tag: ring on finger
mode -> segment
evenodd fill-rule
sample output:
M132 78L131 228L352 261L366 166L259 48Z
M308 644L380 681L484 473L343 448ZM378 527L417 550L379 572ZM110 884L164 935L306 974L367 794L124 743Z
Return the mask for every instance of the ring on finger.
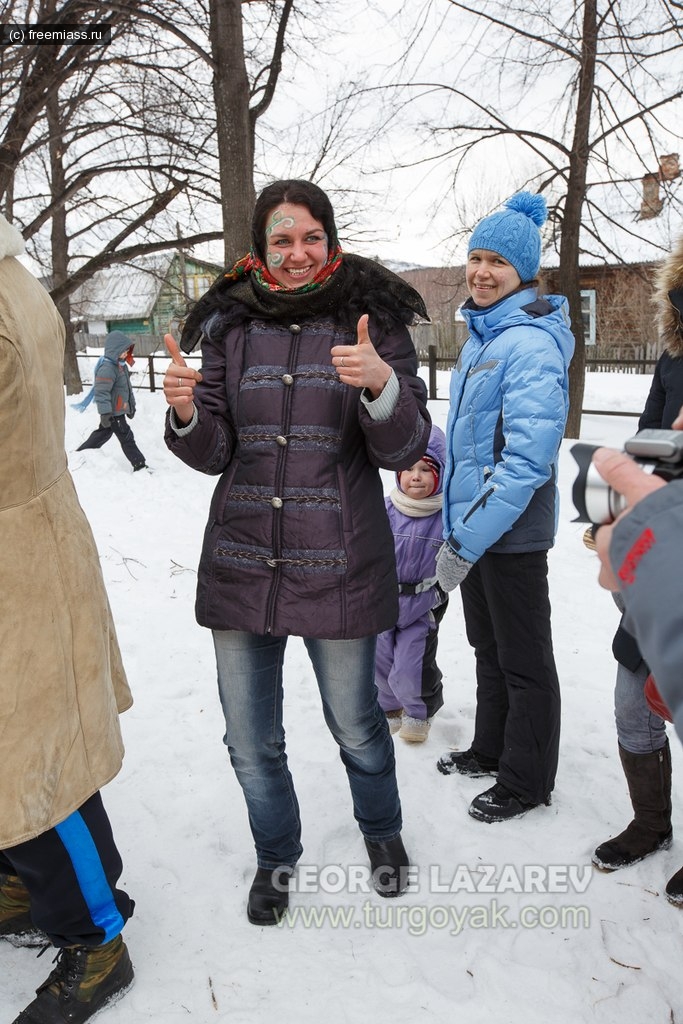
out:
M341 361L340 364L343 368L345 365L345 357L341 357Z
M182 380L181 378L177 378L177 385L178 387L182 387Z

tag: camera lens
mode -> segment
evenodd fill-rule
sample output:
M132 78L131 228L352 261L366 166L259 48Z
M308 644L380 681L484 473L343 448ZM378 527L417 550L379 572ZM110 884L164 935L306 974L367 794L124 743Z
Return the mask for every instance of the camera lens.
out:
M596 470L592 462L592 455L596 450L596 446L580 443L572 446L571 453L578 464L578 472L572 488L572 498L578 514L577 521L601 525L611 523L627 506L624 497L609 487Z

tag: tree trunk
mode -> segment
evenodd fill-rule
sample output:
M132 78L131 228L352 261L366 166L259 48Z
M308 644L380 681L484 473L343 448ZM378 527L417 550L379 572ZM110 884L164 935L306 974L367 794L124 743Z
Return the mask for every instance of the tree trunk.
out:
M49 146L51 177L51 194L53 198L65 194L65 175L63 161L63 149L62 128L58 90L53 90L46 99L46 113L49 130ZM62 203L56 207L51 224L52 285L53 290L63 285L68 277L68 244L65 207ZM68 395L77 394L83 390L76 355L74 333L70 313L70 301L67 297L57 302L57 308L65 323L66 333L64 359L64 379Z
M579 272L579 239L590 149L590 127L598 32L596 0L585 0L579 85L574 135L570 156L566 198L561 233L559 273L560 288L568 298L573 332L576 340L576 346L569 373L570 408L565 437L578 438L580 434L585 378L585 338L581 308Z
M241 0L210 0L210 29L213 65L213 89L217 122L217 136L224 235L224 256L227 267L249 250L251 221L255 198L253 179L254 141L249 112L250 90L245 61L241 6Z

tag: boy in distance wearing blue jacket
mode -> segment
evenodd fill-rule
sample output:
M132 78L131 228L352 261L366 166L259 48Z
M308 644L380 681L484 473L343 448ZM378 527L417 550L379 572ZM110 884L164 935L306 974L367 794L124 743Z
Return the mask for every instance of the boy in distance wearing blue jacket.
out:
M375 677L380 704L388 718L390 731L408 742L424 742L428 735L432 718L443 704L441 672L436 663L439 624L445 613L448 600L436 581L436 557L442 541L442 483L445 464L445 436L439 427L432 426L427 452L412 467L397 474L397 486L386 499L385 503L394 539L399 591L399 617L395 627L380 634L377 641Z
M74 407L83 412L94 396L100 419L100 426L78 447L78 451L100 448L115 435L120 443L123 453L135 471L147 468L145 458L137 446L132 430L126 421L135 415L136 404L128 367L133 365L133 344L125 333L117 330L108 333L105 339L104 354L96 365L93 389L85 399Z

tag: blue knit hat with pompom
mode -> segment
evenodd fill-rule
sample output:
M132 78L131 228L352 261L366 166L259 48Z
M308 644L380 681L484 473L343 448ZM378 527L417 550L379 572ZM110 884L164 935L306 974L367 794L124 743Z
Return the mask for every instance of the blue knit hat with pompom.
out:
M485 218L475 228L468 245L468 253L475 249L489 250L500 254L514 267L523 283L534 279L540 267L541 239L539 228L545 223L548 213L545 199L539 194L522 191L510 198L504 205L504 209Z

